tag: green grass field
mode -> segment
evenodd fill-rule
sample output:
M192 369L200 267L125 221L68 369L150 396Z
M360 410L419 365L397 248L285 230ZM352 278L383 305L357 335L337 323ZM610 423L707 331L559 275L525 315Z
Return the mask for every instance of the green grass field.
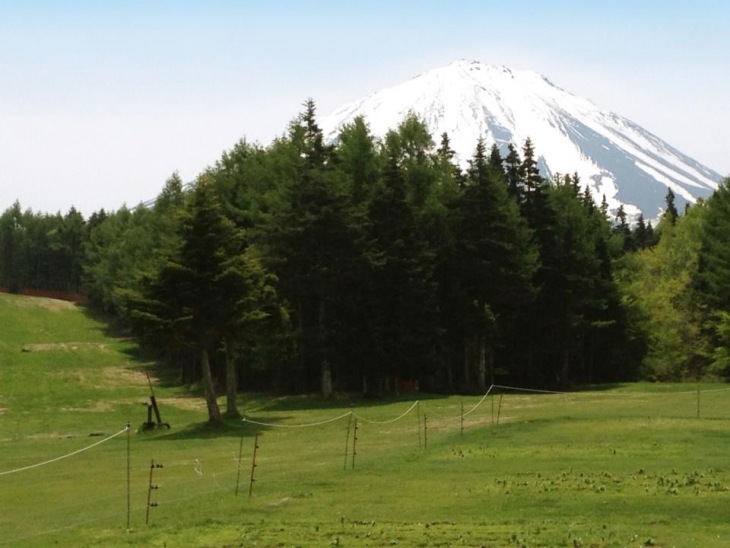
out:
M173 428L138 432L146 417L147 371L156 372L154 365L139 360L133 342L109 336L105 325L72 306L57 301L0 294L0 546L521 546L730 546L730 391L722 384L702 384L698 400L697 385L621 385L565 394L543 394L497 389L486 398L413 394L382 402L344 398L327 403L311 397L278 398L242 393L239 402L249 421L232 421L220 429L207 427L203 399L185 388L157 379L155 388L162 415ZM151 461L164 465L154 469L149 525L146 520ZM249 492L255 434L259 433L252 497ZM355 417L357 438L353 457Z

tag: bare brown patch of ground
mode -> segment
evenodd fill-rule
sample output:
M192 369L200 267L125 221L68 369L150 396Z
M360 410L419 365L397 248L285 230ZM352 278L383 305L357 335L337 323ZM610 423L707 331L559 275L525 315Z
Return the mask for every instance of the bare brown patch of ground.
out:
M75 351L83 349L93 349L103 351L108 351L108 346L104 343L76 342L70 342L66 343L50 343L28 344L22 347L23 352L56 351Z
M4 298L18 307L29 308L41 308L53 311L68 310L76 308L77 305L73 302L62 300L43 297L20 296L12 295L5 296L0 293L0 297Z
M145 387L139 392L146 394L148 391L148 384L147 377L143 370L123 365L95 369L88 369L70 370L52 371L45 373L50 377L61 380L70 380L77 383L98 388L109 388L118 387L121 385L128 387Z
M60 410L64 412L109 412L114 410L115 406L122 403L129 403L129 401L121 401L123 400L111 401L101 400L94 402L90 405L83 407L61 407Z
M157 400L159 405L168 405L180 409L197 411L206 410L206 406L204 398L192 397L173 397L171 398L163 398Z
M148 382L147 377L144 371L139 369L121 366L117 367L111 367L105 368L100 371L103 383L118 384L122 382L128 385L139 386L147 386Z
M72 438L78 435L70 433L50 432L44 432L46 433L41 433L31 434L24 437L27 439L31 439L35 440L44 439L59 439Z

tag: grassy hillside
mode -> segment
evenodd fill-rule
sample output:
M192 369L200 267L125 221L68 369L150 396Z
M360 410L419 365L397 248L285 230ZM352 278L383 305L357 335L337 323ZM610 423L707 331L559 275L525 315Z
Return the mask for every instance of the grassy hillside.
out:
M17 546L430 546L726 546L730 541L730 470L727 459L730 449L730 392L722 385L701 385L699 404L696 385L629 385L570 394L542 394L497 390L488 397L439 397L415 394L382 403L343 399L325 403L310 397L276 398L247 394L239 402L249 421L233 421L223 428L209 429L202 400L182 388L155 381L163 419L173 424L171 430L136 431L147 415L143 403L149 392L144 372L155 368L137 360L133 343L107 336L106 326L64 302L0 294L0 545ZM154 469L152 507L145 525L151 460L164 466ZM248 498L255 434L259 434L252 498Z

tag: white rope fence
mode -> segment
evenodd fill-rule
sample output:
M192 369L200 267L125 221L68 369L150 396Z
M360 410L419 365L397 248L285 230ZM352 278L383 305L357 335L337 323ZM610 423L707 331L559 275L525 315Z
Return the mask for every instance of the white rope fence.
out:
M102 440L90 445L70 453L45 461L31 465L7 471L3 472L0 472L0 476L8 475L11 474L36 468L50 464L75 455L91 449L116 437L128 431L129 427L125 427L124 429Z
M494 388L499 388L499 389L515 391L532 393L547 394L575 394L570 392L565 392L545 390L513 387L501 385L492 385L487 393L487 394Z
M489 390L493 388L497 388L511 391L555 395L570 395L575 396L580 395L601 396L599 395L612 396L646 396L657 395L661 396L691 394L696 394L697 389L678 391L624 391L618 390L600 391L557 391L545 390L499 385L492 385ZM711 389L701 389L702 393L730 391L730 388L713 388Z
M163 502L168 506L176 506L198 497L222 493L230 489L230 480L241 473L241 450L237 453L233 452L210 456L177 461L167 464L172 467L187 467L189 472L176 478L174 489L170 489L169 498ZM462 434L464 430L464 418L473 414L492 396L492 425L494 420L494 396L500 396L500 409L502 405L501 395L505 392L520 392L532 394L579 396L629 396L642 397L697 394L700 388L680 391L664 390L640 391L601 390L589 391L553 391L492 384L474 405L465 410L465 404L449 399L446 403L435 401L433 409L426 409L429 419L436 418L433 423L429 422L431 428L444 429L447 421L462 421ZM404 419L418 409L419 449L421 445L421 413L424 420L423 428L425 445L425 413L423 407L429 407L429 399L411 401L401 401L398 407L410 404L406 410L393 418L385 420L377 420L361 416L359 410L351 409L330 418L307 423L293 424L260 421L244 416L241 422L263 427L296 429L320 427L346 419L352 419L373 425L388 425ZM125 512L119 511L101 515L85 521L81 521L59 527L27 533L20 537L10 538L0 538L0 545L13 544L20 541L122 516ZM0 477L42 467L93 449L129 431L130 427L126 426L122 430L96 442L66 454L40 462L0 473ZM362 408L367 413L376 416L386 410L371 409L367 405ZM702 393L730 391L730 388L703 388ZM352 468L355 466L354 444L357 434L353 432ZM402 435L399 429L385 429L389 434ZM132 507L136 513L147 506L136 504ZM345 448L345 466L348 466L348 444ZM134 487L135 498L142 493L141 488ZM263 462L269 465L274 460L268 455ZM471 418L470 424L478 423L478 418ZM253 408L248 410L257 413L264 410ZM113 501L113 497L105 497L103 502ZM129 470L129 449L127 449L127 466ZM348 423L348 441L350 437L350 424ZM331 409L334 414L343 409ZM319 410L318 413L324 415L327 411ZM232 461L231 465L226 467L226 461ZM395 411L390 404L387 409ZM476 394L468 399L477 399ZM551 397L544 399L556 402ZM440 412L444 412L445 416L439 417ZM385 447L386 442L378 442ZM276 481L269 478L264 478L268 481ZM129 507L126 513L129 519Z
M317 422L301 424L284 424L258 421L247 417L242 418L243 422L265 427L278 428L304 428L322 426L349 417L353 417L364 423L383 425L394 423L404 418L412 412L415 408L421 404L421 400L416 400L407 410L400 415L392 419L380 421L364 417L354 411L350 411L335 417ZM526 388L492 384L477 403L462 414L446 417L436 413L432 410L428 411L431 415L445 421L463 419L476 411L483 403L491 395L498 389L506 391L553 395L603 395L602 391L575 392L547 390ZM611 391L605 395L639 396L677 394L695 394L696 390L674 392L648 391L633 391L629 392ZM730 388L720 388L716 389L706 389L701 392L711 392L730 391Z
M304 428L321 426L327 424L352 416L366 423L383 425L393 423L406 417L421 401L417 400L403 413L397 417L392 419L381 421L367 419L352 411L349 411L336 417L316 422L300 424L284 424L264 422L251 419L247 417L242 417L242 422L253 424L260 426L276 428Z
M355 417L364 422L372 424L389 424L397 421L407 416L420 402L419 399L413 403L409 409L399 416L393 419L383 421L369 420L359 416L359 415L355 414Z
M495 385L491 385L487 391L479 401L468 411L463 414L464 418L470 414L478 408L490 394Z
M259 421L245 417L241 420L243 422L265 427L280 428L304 428L321 426L330 423L352 416L365 423L377 425L384 425L396 422L408 416L422 401L417 400L404 412L395 418L381 421L367 418L353 411L349 411L336 417L312 423L296 424L282 424ZM462 415L465 417L474 412L484 401L491 393L494 388L532 391L528 389L522 389L496 385L491 385L479 401L466 412ZM439 417L443 420L458 420L463 417L461 415L450 417ZM540 391L535 390L535 392L544 392ZM553 394L558 392L549 392Z
M302 428L321 426L342 419L351 415L353 411L348 411L348 412L336 417L318 422L302 424L287 424L267 423L254 420L244 417L242 418L242 422L249 423L261 426L270 427Z

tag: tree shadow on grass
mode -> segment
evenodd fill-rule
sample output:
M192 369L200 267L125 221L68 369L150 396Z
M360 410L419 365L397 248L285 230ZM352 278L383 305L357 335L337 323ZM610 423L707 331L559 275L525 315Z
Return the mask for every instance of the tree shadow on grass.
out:
M257 434L262 435L275 428L278 424L283 423L292 417L266 417L265 424L258 424L244 421L243 417L233 418L225 418L220 424L212 423L208 421L188 424L178 429L173 428L157 427L149 430L139 429L137 433L137 439L144 442L161 441L172 441L229 438L251 438Z
M79 307L87 317L93 320L97 325L96 329L107 338L115 341L128 343L118 350L134 364L133 369L147 371L152 379L153 385L168 388L179 387L179 372L163 363L153 351L143 346L131 330L110 313L105 312L87 304L80 304Z
M167 366L149 350L142 347L130 329L121 324L119 320L111 314L87 304L78 305L86 316L96 322L98 331L102 333L106 338L120 342L129 342L118 350L127 357L132 364L131 370L148 373L151 377L153 386L174 387L178 385L178 372Z
M579 393L586 392L604 392L621 390L625 390L631 386L631 383L622 383L619 382L615 383L591 384L576 386L571 392Z
M358 394L339 393L332 398L327 399L315 394L276 396L259 394L250 399L248 407L260 411L292 411L315 410L325 410L329 409L346 411L361 408L371 408L400 403L410 405L418 401L436 400L446 398L444 395L418 392L408 392L403 394L378 397L364 397Z
M92 320L98 325L97 330L105 335L103 336L113 339L130 339L132 335L129 329L124 327L116 317L112 314L99 309L89 304L77 304L78 308L82 311L85 316Z

